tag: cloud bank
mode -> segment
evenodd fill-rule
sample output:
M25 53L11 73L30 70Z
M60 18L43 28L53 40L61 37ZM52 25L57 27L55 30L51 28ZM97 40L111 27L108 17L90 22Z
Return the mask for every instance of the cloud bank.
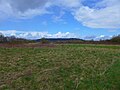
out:
M73 33L67 32L61 33L63 32L58 32L54 34L51 34L47 32L34 32L30 31L28 32L22 31L12 30L8 30L6 31L0 30L0 35L1 33L5 36L14 36L19 38L32 39L39 39L44 37L45 38L80 38L86 40L103 40L112 38L112 36L101 35L97 36L94 35L90 36L84 36L80 37L77 35Z
M44 37L45 38L77 38L77 37L74 33L66 32L64 33L60 32L53 34L51 34L47 32L33 32L29 31L29 32L22 31L12 30L8 30L6 31L0 30L0 34L1 33L5 36L14 36L20 38L33 39L39 39Z
M104 40L111 39L113 36L99 35L99 36L92 35L94 36L88 36L82 37L82 39L87 40L96 40L94 41Z
M11 18L23 19L30 18L36 16L45 14L49 14L53 12L54 11L49 11L49 8L55 9L51 7L55 6L61 8L63 8L64 11L69 11L77 21L81 23L85 26L92 28L120 28L120 0L0 0L0 19Z

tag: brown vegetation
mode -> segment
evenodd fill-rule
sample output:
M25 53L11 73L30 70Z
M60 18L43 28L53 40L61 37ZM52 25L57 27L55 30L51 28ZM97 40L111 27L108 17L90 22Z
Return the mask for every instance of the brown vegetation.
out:
M48 44L34 43L26 43L20 44L6 43L2 43L4 44L0 44L0 47L11 48L17 47L18 48L35 48L46 47L50 47L51 48L57 46L54 44Z

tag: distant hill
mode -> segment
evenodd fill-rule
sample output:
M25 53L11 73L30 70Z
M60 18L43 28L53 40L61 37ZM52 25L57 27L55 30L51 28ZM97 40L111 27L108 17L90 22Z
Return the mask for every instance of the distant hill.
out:
M115 36L112 38L108 40L102 40L98 41L90 40L85 40L77 38L44 38L33 40L26 39L22 38L17 38L14 36L8 36L10 37L4 36L4 35L0 33L0 43L17 43L15 44L20 43L33 43L37 42L46 43L51 43L64 44L68 44L66 43L73 44L120 44L120 35Z
M46 38L44 39L52 42L61 41L84 41L84 40L77 38ZM43 39L39 39L35 40L35 41L39 42Z

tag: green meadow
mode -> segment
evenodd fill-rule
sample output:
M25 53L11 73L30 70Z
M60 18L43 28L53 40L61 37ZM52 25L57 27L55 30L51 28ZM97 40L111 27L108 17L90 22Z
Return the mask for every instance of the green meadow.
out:
M31 48L0 48L0 90L120 90L120 46L106 45L90 45L69 44L65 45L58 45L54 47Z

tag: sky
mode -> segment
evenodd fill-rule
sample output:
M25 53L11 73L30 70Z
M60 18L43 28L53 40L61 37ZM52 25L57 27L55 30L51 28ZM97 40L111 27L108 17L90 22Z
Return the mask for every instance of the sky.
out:
M33 39L38 39L43 37L48 38L79 38L88 40L95 39L93 40L108 39L112 37L112 36L120 34L120 0L0 0L0 32L6 36L14 36L22 38Z

